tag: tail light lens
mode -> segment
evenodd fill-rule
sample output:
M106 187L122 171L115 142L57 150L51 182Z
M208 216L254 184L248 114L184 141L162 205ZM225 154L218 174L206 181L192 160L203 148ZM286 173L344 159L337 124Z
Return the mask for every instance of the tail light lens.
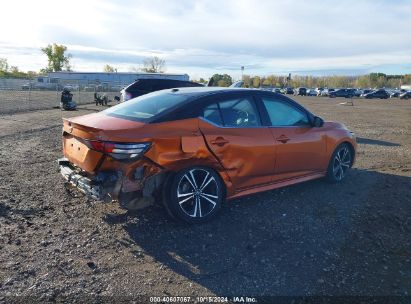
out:
M89 148L109 155L116 159L129 159L136 158L144 154L149 148L151 144L149 143L121 143L102 141L87 141Z

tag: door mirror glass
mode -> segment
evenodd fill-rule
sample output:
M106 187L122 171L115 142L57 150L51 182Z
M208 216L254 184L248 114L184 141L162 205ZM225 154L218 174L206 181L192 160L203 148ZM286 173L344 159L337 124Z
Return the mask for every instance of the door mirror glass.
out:
M315 116L313 120L313 126L316 127L322 127L324 123L324 120L321 118L317 116Z

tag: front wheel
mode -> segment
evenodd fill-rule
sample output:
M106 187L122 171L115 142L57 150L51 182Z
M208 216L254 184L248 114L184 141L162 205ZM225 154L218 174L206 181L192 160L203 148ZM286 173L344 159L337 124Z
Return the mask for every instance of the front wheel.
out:
M166 194L164 202L171 215L185 222L192 224L200 223L208 221L216 215L224 199L224 184L218 174L211 169L204 167L194 167L180 171L175 175Z
M344 143L337 147L332 156L328 167L327 174L327 180L331 182L336 183L342 181L346 175L348 170L352 166L353 160L353 154L348 144Z

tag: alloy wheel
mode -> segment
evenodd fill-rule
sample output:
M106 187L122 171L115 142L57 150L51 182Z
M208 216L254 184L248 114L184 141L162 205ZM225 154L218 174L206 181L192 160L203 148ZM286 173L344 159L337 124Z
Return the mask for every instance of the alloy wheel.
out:
M188 171L183 175L181 177L178 183L177 190L177 201L179 206L184 213L193 218L203 218L212 212L216 206L219 199L219 192L218 183L213 175L206 170L197 168L199 169L192 169Z
M348 169L350 168L351 164L351 153L348 147L346 146L342 146L335 155L333 162L333 174L335 178L337 181L341 181L344 177Z

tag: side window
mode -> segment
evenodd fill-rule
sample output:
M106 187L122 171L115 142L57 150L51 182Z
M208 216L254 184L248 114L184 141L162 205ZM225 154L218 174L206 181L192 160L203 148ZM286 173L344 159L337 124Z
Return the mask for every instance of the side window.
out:
M234 98L225 100L218 103L214 103L208 106L203 109L203 117L216 124L228 127L236 127L243 128L260 126L260 119L256 108L251 98L252 97L241 97L239 98Z
M153 89L153 80L149 79L140 79L132 89L134 90L141 91L146 91L151 92Z
M155 91L171 88L173 87L173 84L169 82L171 81L165 80L158 80L154 81L152 86L152 90Z
M266 109L272 126L302 126L310 124L307 115L303 112L296 108L284 102L270 98L262 97L263 103Z
M219 108L217 103L214 103L204 108L202 117L203 116L206 119L218 125L220 125L222 126L223 124L220 113Z

